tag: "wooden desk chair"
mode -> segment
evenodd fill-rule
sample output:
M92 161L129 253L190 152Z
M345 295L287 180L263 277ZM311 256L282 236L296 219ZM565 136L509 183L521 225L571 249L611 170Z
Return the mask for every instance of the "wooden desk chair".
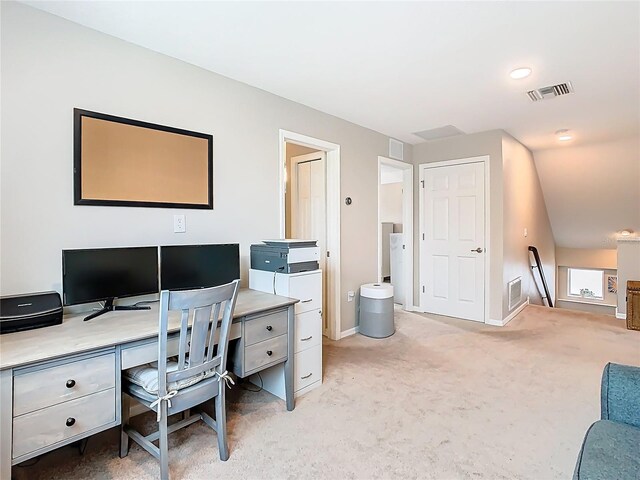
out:
M162 291L160 297L158 362L123 371L122 419L120 457L128 455L129 437L160 461L162 480L168 480L168 434L193 423L201 419L217 433L220 459L224 461L229 457L226 432L225 387L231 380L226 369L229 334L238 290L238 280L228 284L210 288L186 291ZM128 424L131 397L157 413L158 431L146 436L136 431ZM167 327L169 311L182 311L179 341L179 351L177 359L167 359ZM180 412L187 412L191 408L215 397L215 420L202 411L188 416L168 427L168 416ZM218 342L215 341L216 324L210 322L219 318L221 308L223 312ZM159 446L154 445L153 441L159 441ZM214 355L216 342L218 348Z

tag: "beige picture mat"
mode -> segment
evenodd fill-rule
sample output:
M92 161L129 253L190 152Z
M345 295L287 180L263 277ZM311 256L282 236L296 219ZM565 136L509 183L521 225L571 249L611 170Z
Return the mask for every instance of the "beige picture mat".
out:
M130 125L83 116L82 121L82 134L81 153L82 157L81 180L82 199L140 202L153 202L209 205L208 139Z

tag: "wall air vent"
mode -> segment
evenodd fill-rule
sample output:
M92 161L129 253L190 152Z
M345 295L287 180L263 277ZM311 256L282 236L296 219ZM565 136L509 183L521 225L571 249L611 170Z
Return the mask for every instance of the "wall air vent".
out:
M522 282L521 277L518 277L512 281L508 283L508 293L509 297L508 308L510 312L512 310L521 303L522 295Z
M531 101L536 102L544 99L548 99L569 94L574 93L574 90L571 82L566 82L560 84L542 87L537 89L528 91L527 95Z
M403 143L397 140L390 138L389 141L389 157L393 159L399 160L403 160Z

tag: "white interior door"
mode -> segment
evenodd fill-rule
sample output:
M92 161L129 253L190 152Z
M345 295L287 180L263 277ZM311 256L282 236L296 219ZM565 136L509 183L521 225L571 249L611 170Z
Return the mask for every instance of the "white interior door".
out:
M320 251L319 265L323 272L323 331L326 335L329 323L329 317L326 307L327 290L326 271L325 265L326 259L326 185L325 152L317 152L291 158L291 238L317 240Z
M423 191L423 209L422 214L423 235L421 253L422 307L427 312L484 322L485 282L485 198L484 162L479 162L428 168L422 165Z

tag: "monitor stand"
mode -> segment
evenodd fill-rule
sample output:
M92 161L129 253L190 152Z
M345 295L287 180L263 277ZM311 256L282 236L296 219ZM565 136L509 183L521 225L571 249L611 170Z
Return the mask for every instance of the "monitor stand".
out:
M95 312L88 316L84 318L84 321L88 321L101 315L111 311L124 310L150 310L151 306L118 306L114 305L115 298L111 297L105 301L104 307L100 310Z

